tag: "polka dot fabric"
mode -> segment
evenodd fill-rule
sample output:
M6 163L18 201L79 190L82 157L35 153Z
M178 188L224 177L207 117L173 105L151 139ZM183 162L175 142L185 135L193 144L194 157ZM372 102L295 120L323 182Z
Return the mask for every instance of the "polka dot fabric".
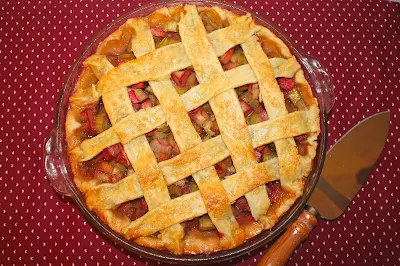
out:
M62 82L74 60L93 36L114 19L130 10L148 3L147 1L119 0L82 0L78 1L58 0L3 0L0 4L0 80L0 238L0 265L156 265L161 263L130 254L106 239L87 222L78 209L69 199L61 197L51 188L44 172L42 159L44 139L53 127L57 102ZM380 111L391 110L391 130L387 144L369 179L347 211L339 220L331 222L321 221L308 240L297 249L287 265L400 265L399 216L400 158L400 90L399 86L400 28L400 4L391 2L371 0L353 1L311 0L297 1L242 1L232 1L269 19L285 32L303 51L316 57L326 66L335 83L336 101L329 122L329 146L336 141L360 120ZM255 265L264 249L260 249L226 264Z

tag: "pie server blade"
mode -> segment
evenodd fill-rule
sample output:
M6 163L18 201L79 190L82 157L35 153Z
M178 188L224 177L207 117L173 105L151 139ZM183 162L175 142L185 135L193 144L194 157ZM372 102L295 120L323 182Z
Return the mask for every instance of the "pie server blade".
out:
M287 229L268 250L259 261L258 266L273 265L285 265L291 255L300 243L307 239L310 232L318 223L318 217L329 220L333 220L339 217L345 211L352 200L366 181L372 170L386 142L389 130L390 120L390 112L386 111L371 116L365 119L355 126L348 132L328 151L320 178L305 208L295 222L291 225Z
M367 179L374 167L375 163L379 156L386 142L389 130L390 112L386 111L371 116L365 119L355 126L343 136L340 140L336 142L328 152L325 161L323 169L318 182L307 204L317 210L322 219L333 220L339 217L346 209Z

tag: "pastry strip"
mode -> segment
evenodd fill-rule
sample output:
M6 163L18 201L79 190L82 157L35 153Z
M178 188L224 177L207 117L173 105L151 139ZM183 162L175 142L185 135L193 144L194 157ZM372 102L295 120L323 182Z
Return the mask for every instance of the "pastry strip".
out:
M164 161L159 164L166 180L168 184L176 182L190 175L199 170L209 166L214 165L228 157L230 154L228 149L221 136L217 136L198 145L189 150L178 155L170 160ZM274 120L269 120L249 127L250 135L252 139L252 147L256 148L263 145L271 143L279 139L283 139L319 130L318 124L314 123L318 117L313 112L305 111L299 111Z
M170 195L163 176L152 150L145 136L143 135L137 138L124 145L129 147L130 156L128 155L136 174L139 183L143 192L144 197L149 208L151 210L170 200ZM145 53L147 49L155 49L153 39L148 24L142 19L129 20L131 22L128 26L132 27L136 33L132 38L132 49L136 57L139 58ZM171 252L179 254L182 253L183 245L181 240L184 235L184 230L181 224L174 224L161 232L160 236L165 245ZM151 42L145 41L147 40L151 40Z
M174 199L145 214L145 215L129 224L123 231L124 235L129 239L150 235L168 226L195 218L205 214L207 210L204 204L199 191L197 191ZM253 190L261 185L275 180L279 180L279 167L277 159L273 159L266 162L255 164L245 171L237 173L222 181L225 190L231 203L248 192Z
M165 182L154 155L144 135L138 137L123 145L128 158L136 172L136 179L140 185L144 197L149 208L152 209L169 200L170 196ZM122 87L103 93L102 97L105 108L112 124L116 124L122 119L127 116L134 113L134 109L129 98L127 88ZM183 229L181 225L177 224L161 233L169 237L164 237L164 241L171 251L175 253L181 253L183 247L179 241L183 236ZM93 57L88 62L88 66L90 66L95 74L100 80L105 78L108 71L112 71L109 66L111 64L105 62L106 58ZM108 136L112 135L111 131L109 129ZM136 23L139 28L143 24Z
M112 124L116 124L123 118L134 112L134 110L128 95L127 88L125 87L120 87L115 89L112 93L104 93L102 96L103 103L111 123ZM108 72L115 67L107 60L106 56L99 55L95 54L86 59L84 63L85 66L90 67L93 72L99 80L105 76ZM108 138L111 137L111 131L106 134L102 134ZM114 135L111 140L115 140Z
M250 66L246 64L230 70L212 78L208 81L191 89L189 94L185 93L185 98L183 101L187 110L195 109L191 105L201 106L200 102L204 103L209 100L208 95L212 98L217 94L233 88L239 87L243 85L257 82L257 79L253 71ZM270 62L274 70L275 77L292 77L300 67L293 55L290 59L274 58L270 59ZM77 95L74 94L71 98L71 103L79 105L88 105L97 103L100 99L101 96L97 89L97 87L93 85L92 89L89 89L90 93L81 93ZM106 58L106 56L97 54L88 58L84 63L84 65L102 73L107 73L113 66ZM192 97L195 92L198 99ZM141 52L146 51L143 47Z
M89 209L113 209L118 205L128 201L143 197L143 192L138 182L135 174L133 174L124 178L118 182L113 184L111 183L107 183L101 184L90 190L86 194L86 202Z
M134 60L128 62L118 67L111 70L107 77L98 82L98 87L101 94L111 91L119 87L125 87L140 82L144 81L159 80L175 71L189 67L191 64L184 50L182 43L177 43L162 47ZM215 45L214 49L220 53L216 55L220 56L229 49L247 40L255 32L256 28L254 23L247 22L215 31L210 37Z
M209 100L209 102L216 118L223 140L228 148L235 167L238 173L243 171L252 165L256 163L250 137L241 107L235 91L231 89L220 94ZM196 73L197 78L200 83L206 82L214 75L224 72L222 68L207 35L205 28L195 6L186 4L185 9L186 13L181 19L179 26L179 31L186 53L192 64ZM253 217L258 220L268 211L270 204L265 185L263 185L246 195Z
M211 165L206 168L201 168L199 172L193 173L193 177L199 187L200 193L205 204L208 213L217 230L223 234L221 241L221 245L226 248L233 248L244 242L245 236L244 232L239 226L233 214L228 198L214 167ZM173 133L178 146L182 153L193 147L197 147L199 143L203 142L195 130L178 94L169 79L165 81L150 83L165 113L168 125Z
M89 57L84 61L83 65L90 68L96 76L99 79L105 75L112 69L115 67L108 61L107 56L95 54Z
M220 135L211 139L201 143L169 160L158 163L162 172L167 184L170 185L193 174L200 170L216 164L229 156L229 152ZM253 148L274 142L279 139L283 139L311 132L315 132L319 131L318 116L318 112L304 111L298 111L289 114L286 116L262 122L249 127L250 135L252 139ZM93 197L98 197L102 200L97 201L93 199L88 206L92 209L106 209L121 203L121 199L125 197L126 201L135 199L143 196L135 175L133 175L122 180L115 184L104 184L100 185L88 192L88 200ZM123 185L118 184L129 178L133 180L126 193L122 191ZM137 186L132 185L137 183ZM307 169L303 171L307 172Z
M270 58L269 60L274 72L275 78L282 77L288 78L292 78L295 74L301 67L294 56L291 56L291 57L287 59L279 58Z
M89 160L101 152L103 149L119 142L126 143L139 136L151 131L162 124L166 122L163 111L159 105L155 107L140 111L127 116L102 133L92 138L83 141L76 149L80 151L80 161L84 161ZM224 91L256 81L255 75L253 74L249 65L244 65L221 74L200 85L196 86L181 96L183 102L187 111L190 111L200 106L219 93ZM120 105L116 101L115 106L111 103L106 106L112 112L108 115L115 121L115 112L111 108L115 109ZM117 95L127 94L126 89L119 89ZM114 97L106 97L106 102L109 98L111 102ZM126 108L132 111L132 105ZM124 112L123 107L120 113ZM114 141L119 138L118 142ZM117 97L120 99L124 97Z
M111 92L107 92L102 95L102 100L106 111L112 125L114 125L121 121L124 118L134 113L134 110L126 87L122 87L115 90Z
M214 224L219 232L225 236L221 239L221 245L226 248L233 248L244 242L245 236L244 232L239 226L233 215L229 200L213 165L212 165L195 173L193 173L193 177L197 184L209 215ZM179 95L173 86L172 82L168 79L163 81L150 81L149 83L158 99L165 114L166 120L173 134L179 148L182 153L202 142L202 141L193 126ZM142 40L142 44L147 47L153 47L154 43L153 39L148 39L147 43ZM192 212L197 212L193 208Z
M257 77L261 96L267 112L271 119L286 115L289 112L287 112L283 95L276 80L269 60L258 41L257 36L251 36L246 42L241 45L248 61ZM299 176L300 158L293 138L289 138L276 141L275 144L280 164L280 173L282 186L290 190L291 183Z
M92 138L83 141L74 153L80 154L79 161L85 161L90 160L104 149L119 142L123 144L128 142L137 137L151 131L162 124L166 122L165 118L160 106L155 107L143 110L129 115L122 119L105 133L100 134ZM182 101L187 111L190 111L202 105L220 93L246 84L258 82L250 66L246 64L220 74L217 74L207 81L194 87L190 90L181 96ZM96 54L95 59L90 59L92 62L91 67L105 68L97 60L104 62L105 56L97 56ZM277 65L284 71L286 71L284 65ZM118 94L124 94L124 91L120 89ZM113 104L109 104L108 109L113 108ZM130 110L132 107L126 107ZM116 112L111 111L113 115ZM112 119L118 119L111 116ZM122 106L120 109L125 110ZM289 60L285 60L290 64ZM116 102L116 106L120 105ZM110 97L111 101L114 98ZM119 136L119 141L116 140Z

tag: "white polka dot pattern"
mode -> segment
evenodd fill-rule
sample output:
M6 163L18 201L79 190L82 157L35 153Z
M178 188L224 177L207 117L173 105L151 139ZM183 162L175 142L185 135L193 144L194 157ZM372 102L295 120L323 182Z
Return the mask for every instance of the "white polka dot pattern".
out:
M73 62L94 34L117 17L136 7L144 5L148 1L116 0L83 0L77 1L57 0L37 1L5 0L0 2L0 53L3 58L0 62L1 77L0 101L0 265L7 265L126 265L155 265L159 263L130 254L108 241L88 224L77 208L66 198L59 197L48 184L42 165L43 141L53 126L59 90L63 79ZM348 1L316 0L294 1L232 1L269 19L281 29L305 52L317 57L327 68L335 83L336 101L329 123L329 144L331 145L360 120L379 111L391 110L391 132L385 148L371 176L346 213L339 220L331 222L321 221L308 240L292 256L289 265L400 265L399 214L400 167L398 162L400 143L400 90L399 86L400 28L400 4L376 0ZM260 257L261 249L226 264L255 265Z

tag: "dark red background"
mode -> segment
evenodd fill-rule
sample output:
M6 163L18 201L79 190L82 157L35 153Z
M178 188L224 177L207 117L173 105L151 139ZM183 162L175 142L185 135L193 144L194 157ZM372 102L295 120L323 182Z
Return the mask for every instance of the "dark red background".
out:
M128 253L106 240L89 224L74 205L59 197L50 186L43 169L42 152L44 139L53 127L58 96L62 82L74 60L93 36L114 19L128 11L145 4L150 1L114 0L83 0L79 1L57 0L2 0L0 4L0 240L0 265L40 264L67 265L141 265L158 263ZM277 1L233 1L250 9L271 20L291 38L303 51L316 57L326 66L335 83L336 103L329 122L330 146L360 120L374 113L387 110L391 110L391 130L387 144L368 181L343 217L333 222L321 222L308 239L293 255L288 265L396 265L400 264L399 212L400 158L400 103L399 73L400 41L400 4L383 1L337 1L333 0ZM254 265L260 257L261 249L228 264Z

